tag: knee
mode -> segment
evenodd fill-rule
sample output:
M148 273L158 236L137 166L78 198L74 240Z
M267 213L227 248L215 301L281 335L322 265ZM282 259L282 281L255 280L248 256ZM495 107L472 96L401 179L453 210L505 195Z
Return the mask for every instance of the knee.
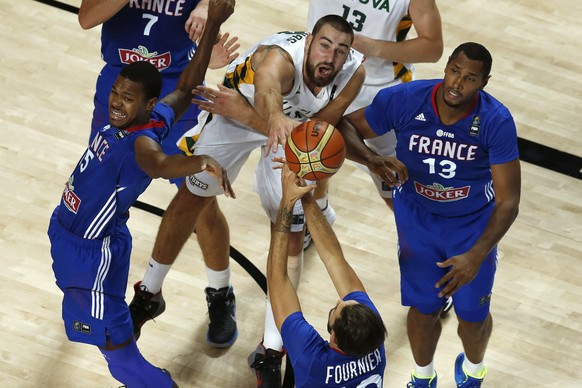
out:
M426 330L431 330L438 324L440 324L440 310L433 313L427 314L423 313L415 307L410 307L408 315L408 322L414 322L415 326L420 327Z
M460 337L486 338L491 335L493 322L491 314L489 314L483 321L477 322L470 322L459 318L459 323L458 327L457 332Z

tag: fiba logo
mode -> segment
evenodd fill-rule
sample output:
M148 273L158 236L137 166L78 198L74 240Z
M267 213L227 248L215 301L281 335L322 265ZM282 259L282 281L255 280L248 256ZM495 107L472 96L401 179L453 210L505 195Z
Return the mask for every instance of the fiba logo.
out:
M446 132L441 129L438 129L436 133L437 136L440 137L454 138L455 137L453 133Z

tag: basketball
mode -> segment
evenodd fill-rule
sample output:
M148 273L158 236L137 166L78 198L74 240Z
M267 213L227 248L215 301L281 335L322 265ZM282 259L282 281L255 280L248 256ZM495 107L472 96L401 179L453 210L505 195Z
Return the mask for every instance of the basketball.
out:
M285 156L289 168L299 176L305 179L314 181L328 178L337 172L344 162L346 154L344 139L340 132L332 125L326 122L319 120L310 120L295 127L289 136L285 148Z

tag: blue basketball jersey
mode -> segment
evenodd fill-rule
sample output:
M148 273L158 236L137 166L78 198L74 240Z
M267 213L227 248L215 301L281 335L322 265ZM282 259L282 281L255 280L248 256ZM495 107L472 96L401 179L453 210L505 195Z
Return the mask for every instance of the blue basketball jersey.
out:
M399 188L399 195L417 204L428 212L446 217L459 216L475 212L494 200L494 191L490 166L509 162L518 158L516 125L508 109L489 94L481 90L476 97L473 109L463 118L452 125L445 125L441 123L436 106L435 92L443 80L422 80L399 85L381 90L365 112L366 119L373 130L379 135L395 129L397 140L396 152L398 159L406 165L410 178Z
M155 65L161 73L181 73L193 55L196 47L185 31L185 24L191 12L198 5L198 0L130 0L128 4L110 19L103 23L101 37L102 46L101 50L104 61L110 65L123 66L136 61L148 61Z
M285 319L281 329L284 346L293 365L296 387L359 387L374 388L383 386L383 378L386 365L386 359L384 345L361 358L352 357L330 347L329 342L323 339L313 327L306 321L301 312L295 312ZM354 300L369 307L378 314L378 311L365 292L358 291L346 295L343 300Z
M139 167L135 159L134 146L135 140L140 136L147 136L160 143L166 135L174 120L174 110L167 105L158 103L152 114L152 120L148 124L123 130L107 125L97 132L89 141L89 145L66 184L62 197L58 217L60 224L69 232L87 239L99 239L112 233L115 228L125 224L129 215L128 211L130 207L151 182L151 178Z

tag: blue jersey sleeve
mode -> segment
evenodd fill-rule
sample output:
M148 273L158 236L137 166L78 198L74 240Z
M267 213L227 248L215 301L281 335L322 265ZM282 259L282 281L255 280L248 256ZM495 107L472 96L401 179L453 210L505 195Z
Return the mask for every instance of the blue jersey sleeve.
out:
M517 132L515 123L508 109L502 105L501 105L495 118L495 122L491 123L491 127L488 133L489 140L489 161L491 165L506 163L519 158L519 154L517 138Z
M398 110L401 106L397 102L402 98L398 96L405 90L400 84L396 86L382 89L375 97L371 105L366 108L365 115L367 122L375 133L380 136L395 128L395 118L398 117Z
M389 88L380 91L373 100L372 104L367 107L365 111L365 117L370 127L376 134L380 136L388 132L392 127L388 122L388 115L384 114L385 111L389 105L390 98L392 94Z

